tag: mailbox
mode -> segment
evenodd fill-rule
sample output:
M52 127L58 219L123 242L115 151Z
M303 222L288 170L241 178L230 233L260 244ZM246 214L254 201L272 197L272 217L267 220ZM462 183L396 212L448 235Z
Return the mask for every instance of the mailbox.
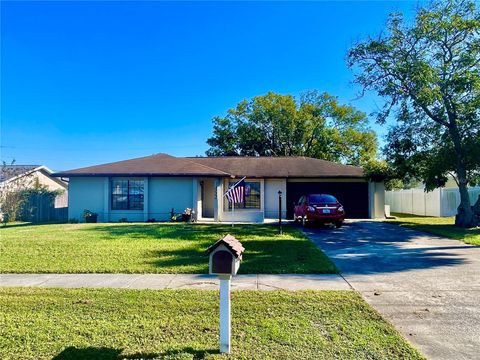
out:
M209 273L219 275L236 275L242 258L242 255L245 249L242 245L236 238L229 234L228 234L207 249L207 254L209 254Z
M227 235L212 245L206 250L209 257L209 273L218 275L220 282L220 353L230 353L231 333L231 296L230 292L231 286L231 277L237 273L245 249L237 239L228 233Z

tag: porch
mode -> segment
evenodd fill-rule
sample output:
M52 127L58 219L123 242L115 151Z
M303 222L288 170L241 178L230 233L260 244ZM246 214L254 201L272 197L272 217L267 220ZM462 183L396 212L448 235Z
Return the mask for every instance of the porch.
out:
M224 195L227 189L240 179L206 178L198 178L197 181L198 186L196 207L197 215L197 220L201 222L222 222L255 223L264 222L265 218L265 181L262 179L245 179L246 185L244 200L240 203L234 205L234 209ZM277 201L277 210L278 208L278 199Z

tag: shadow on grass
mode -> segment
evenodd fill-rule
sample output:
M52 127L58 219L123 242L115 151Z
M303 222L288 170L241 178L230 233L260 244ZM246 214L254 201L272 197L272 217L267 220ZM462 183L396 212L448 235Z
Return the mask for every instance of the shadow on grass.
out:
M113 225L109 223L81 229L83 231L97 231L110 237L127 236L131 238L174 239L179 241L186 240L204 240L215 241L228 233L232 233L239 237L258 236L273 236L277 235L277 227L270 225L238 225L234 227L222 224L204 224L172 223L146 223L128 224L123 225L117 224Z
M454 224L455 220L454 217L446 218L420 216L409 214L391 213L396 217L386 222L410 228L417 230L448 238L459 240L472 245L480 245L480 227L467 229L455 226Z
M190 347L184 347L186 348L176 350L172 350L164 352L159 355L158 359L165 359L163 358L172 359L193 359L191 360L203 359L210 354L217 354L220 352L217 350L197 350Z
M186 347L182 349L174 350L170 350L159 354L155 353L138 353L127 355L122 355L123 349L118 349L103 347L90 347L84 348L68 347L60 353L52 358L52 360L118 360L122 359L129 360L138 360L142 359L146 360L151 359L162 359L166 358L171 359L204 359L207 354L219 353L217 350L197 350L190 347Z
M455 225L445 224L425 224L410 222L407 220L403 221L394 221L390 222L390 223L405 227L411 228L416 230L421 231L427 232L438 236L450 238L470 243L474 239L471 240L468 238L479 237L478 241L471 244L476 245L480 245L480 228L472 228L468 229L456 227Z
M242 263L240 267L239 274L254 274L261 273L265 274L308 273L318 274L323 273L337 273L338 271L332 262L310 242L305 240L295 240L280 239L276 240L242 240L242 244L246 249L242 257ZM208 264L209 258L205 251L210 243L205 243L202 249L190 247L181 249L165 250L156 250L151 252L148 257L156 259L150 263L158 267L171 268L178 268L184 266L192 266L198 269L202 269L201 273L208 273Z
M177 269L182 272L181 267L195 269L197 273L208 273L208 257L205 252L208 247L229 232L240 240L246 249L243 258L239 273L247 274L258 273L274 274L279 273L337 273L338 271L325 255L292 226L284 225L284 236L279 236L277 225L273 224L237 225L233 227L227 224L167 224L137 224L113 225L89 227L88 230L94 230L104 234L109 238L115 238L122 237L130 239L145 239L155 241L164 241L166 245L150 251L146 255L150 264L158 267Z
M0 229L5 229L21 227L38 226L52 225L59 224L66 224L66 222L58 221L49 221L51 222L47 222L35 223L31 222L11 223L7 223L5 226L4 224L0 225Z

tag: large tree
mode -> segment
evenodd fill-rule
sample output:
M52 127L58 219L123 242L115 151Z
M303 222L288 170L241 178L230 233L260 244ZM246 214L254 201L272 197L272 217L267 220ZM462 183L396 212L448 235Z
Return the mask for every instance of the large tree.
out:
M473 1L463 0L436 1L418 10L414 19L410 25L401 14L390 14L385 33L360 43L349 51L349 65L357 70L356 80L366 90L372 90L386 100L383 108L378 113L378 121L383 124L390 116L397 119L387 138L386 156L400 175L414 176L424 181L428 190L445 185L448 174L453 174L458 184L461 201L455 223L463 227L472 227L478 224L472 212L467 186L478 182L480 166L480 15Z
M376 134L368 128L368 120L365 114L350 106L339 104L337 99L329 94L313 91L304 94L298 99L290 95L282 95L270 92L265 95L242 101L234 109L230 109L225 117L214 117L213 136L206 141L211 147L207 152L207 156L291 156L295 155L312 157L358 165L362 164L375 157L377 148Z

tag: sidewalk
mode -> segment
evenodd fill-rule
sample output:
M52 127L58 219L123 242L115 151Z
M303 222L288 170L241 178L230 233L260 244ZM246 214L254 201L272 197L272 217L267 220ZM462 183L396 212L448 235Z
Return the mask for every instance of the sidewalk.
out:
M219 290L219 281L217 276L197 274L0 274L0 287L46 287L69 288L117 288L140 289L194 289ZM232 278L232 290L352 290L347 282L338 274L285 274L271 275L253 274L251 275L238 275Z

